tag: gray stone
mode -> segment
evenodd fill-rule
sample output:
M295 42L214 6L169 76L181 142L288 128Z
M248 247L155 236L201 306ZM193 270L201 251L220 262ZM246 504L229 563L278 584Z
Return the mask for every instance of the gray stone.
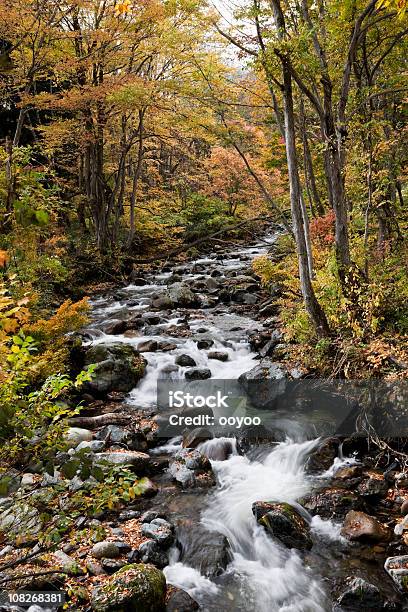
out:
M146 362L131 345L122 343L113 343L111 344L98 344L90 347L85 354L85 365L96 364L95 376L91 382L87 382L84 386L84 390L97 395L104 395L112 391L118 391L127 392L136 386L137 382L142 378L145 372Z
M385 562L384 567L385 571L389 574L399 589L405 593L408 593L408 555L398 556L388 557Z
M176 357L175 362L178 365L184 367L195 367L196 365L196 361L190 356L186 354L181 354Z
M90 442L93 438L93 433L89 430L83 428L73 427L69 427L64 437L67 444L70 448L74 448L78 446L82 442Z
M107 558L116 558L120 556L120 551L118 546L114 542L106 541L102 541L95 544L92 549L91 553L94 557L98 559Z
M341 594L337 601L341 609L348 612L359 612L363 610L366 612L379 612L383 609L384 601L379 589L374 585L361 578L352 578L354 579L349 579L346 590Z
M141 561L144 563L150 563L161 569L168 565L169 560L166 552L160 548L159 544L154 540L148 540L142 543L137 549L133 551L128 555L128 559L130 562Z
M219 351L212 351L208 353L208 358L224 362L228 361L229 357L228 353Z
M211 378L211 370L207 368L194 368L187 370L185 373L185 378L188 380L203 380Z
M174 538L171 525L163 519L155 519L150 523L143 523L141 529L142 534L154 540L159 545L163 548L168 548L173 542Z
M289 376L287 370L282 364L273 362L269 360L264 360L247 372L240 375L238 379L239 382L246 392L252 404L259 409L273 409L276 405L278 399L285 393Z
M136 451L121 451L119 452L104 452L95 454L95 459L97 463L103 462L111 465L122 466L129 466L137 472L145 472L150 461L149 455L145 453Z

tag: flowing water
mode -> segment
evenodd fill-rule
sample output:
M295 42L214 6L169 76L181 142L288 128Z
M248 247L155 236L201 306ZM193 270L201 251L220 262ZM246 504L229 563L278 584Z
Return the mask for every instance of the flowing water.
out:
M169 566L164 569L168 582L186 590L209 612L234 611L253 612L316 612L331 610L324 588L324 581L308 565L308 561L297 551L288 549L268 535L256 522L251 509L253 501L270 500L296 503L296 499L311 490L313 483L304 471L304 463L317 441L288 440L277 445L253 448L244 456L237 453L235 440L230 441L233 451L228 459L221 461L215 459L217 446L227 441L218 439L201 444L201 450L211 459L218 486L210 492L176 492L168 502L169 511L179 519L178 539L183 543L182 550L174 548ZM186 324L185 312L173 312L168 316L158 313L160 320L150 324L149 306L152 295L163 289L174 269L151 277L149 284L141 287L132 285L118 291L115 296L98 298L93 302L94 322L87 332L91 343L125 342L136 346L147 340L166 341L176 345L172 350L143 353L148 363L145 377L128 396L129 409L149 409L155 405L157 379L161 377L183 378L186 368L174 369L175 356L188 353L200 367L210 368L213 379L234 379L257 364L255 353L251 351L247 337L249 331L262 328L262 323L233 313L224 305L193 311L188 319L193 338L210 338L215 342L211 349L229 353L227 362L210 360L206 351L198 350L195 341L176 332ZM222 285L223 275L243 274L255 256L265 253L275 237L271 235L267 240L250 247L227 253L222 258L210 257L191 262L181 270L184 281L191 282L208 278L212 271L217 270L217 280ZM200 552L206 535L213 532L226 536L230 545L231 559L226 571L219 576L210 578L200 572ZM109 335L103 331L107 324L128 316L134 312L141 312L147 323L137 335ZM314 539L324 547L333 542L340 542L339 527L331 522L305 516L310 521ZM180 440L174 440L157 449L158 453L172 455L180 446Z

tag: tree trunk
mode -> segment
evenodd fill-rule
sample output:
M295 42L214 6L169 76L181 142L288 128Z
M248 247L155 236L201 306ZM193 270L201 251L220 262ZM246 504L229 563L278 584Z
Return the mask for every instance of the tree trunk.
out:
M311 280L306 236L301 203L301 193L296 150L295 127L293 103L292 82L290 71L285 58L281 58L284 86L283 92L284 100L284 111L285 133L286 151L289 177L291 208L293 225L298 254L299 272L301 289L305 304L306 310L314 326L319 337L328 336L330 332L326 316L315 295Z

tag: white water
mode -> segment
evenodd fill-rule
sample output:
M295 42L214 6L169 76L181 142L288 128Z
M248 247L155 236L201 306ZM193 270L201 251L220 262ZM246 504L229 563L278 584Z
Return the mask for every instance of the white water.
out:
M305 459L315 445L315 441L299 443L288 441L281 444L262 458L254 460L235 454L225 461L213 461L212 465L218 480L218 486L202 516L202 521L207 528L223 534L228 538L233 555L228 571L240 584L240 597L245 607L232 609L243 609L247 612L323 612L327 610L324 592L318 580L314 579L297 552L286 548L267 534L262 527L258 526L252 512L252 504L256 501L282 501L293 503L310 489L311 484L306 476L303 468ZM167 579L188 591L199 600L207 601L207 583L203 583L201 591L196 569L191 575L183 564L178 563L165 569ZM204 605L204 610L219 610L219 603L214 607L208 603ZM192 575L196 576L194 584L190 583Z
M209 494L209 500L202 513L202 521L206 528L225 535L230 543L232 560L224 576L210 580L188 565L188 559L181 563L175 550L169 566L164 571L168 582L184 589L199 602L202 610L211 612L323 612L329 608L321 582L312 573L300 553L285 547L258 526L252 513L252 503L258 500L294 502L311 489L311 483L304 470L304 463L315 442L285 442L252 458L237 455L235 441L230 441L232 453L226 461L215 461L217 445L226 443L225 439L207 441L199 447L211 460L218 483L216 490ZM198 350L193 338L172 337L166 330L179 320L175 312L157 328L158 335L140 335L133 337L122 335L107 335L98 328L98 322L90 332L94 344L108 342L124 342L137 346L146 340L167 340L178 345L173 351L144 353L148 363L145 376L139 384L129 395L128 402L140 408L154 406L157 401L157 379L163 376L184 378L186 367L171 373L162 372L169 366L174 366L175 356L185 353L193 357L199 367L210 368L213 378L234 379L258 363L246 340L246 331L260 326L256 321L229 313L217 314L205 310L205 317L188 321L195 336L200 326L207 329L205 336L215 340L210 350L228 352L228 362L210 360L206 351ZM156 283L165 281L171 273L164 273L152 278L152 284L141 287L129 285L125 291L129 298L107 303L101 298L94 302L94 313L101 323L109 321L126 308L130 311L148 309L151 294L164 287ZM266 244L237 251L218 265L224 270L239 270L244 268L249 259L266 251ZM316 537L329 542L340 538L338 526L327 521L312 519L311 524L312 533ZM172 454L180 448L180 439L173 439L156 451ZM216 265L214 257L195 261L196 264ZM241 327L242 331L231 332L231 327ZM188 274L184 278L194 278L200 275ZM126 299L133 300L130 306L126 306Z

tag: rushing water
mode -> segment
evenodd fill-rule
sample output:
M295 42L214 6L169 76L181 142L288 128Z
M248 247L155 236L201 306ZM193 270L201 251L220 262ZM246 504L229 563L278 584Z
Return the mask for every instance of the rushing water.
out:
M210 458L217 481L216 490L200 496L201 524L204 529L226 535L231 548L231 561L225 573L211 580L190 564L188 559L175 548L172 553L170 564L164 569L168 582L187 590L208 612L318 612L330 609L320 578L315 576L299 552L288 549L270 537L256 522L252 512L252 503L259 500L294 502L313 487L304 469L305 461L316 441L286 441L274 447L253 448L246 456L238 455L234 439L230 443L233 453L227 460L217 461L217 446L226 443L225 438L202 443L201 450ZM194 338L203 337L215 340L211 350L220 350L228 353L228 362L210 360L206 352L198 349L195 340L172 334L170 330L184 325L182 313L174 312L167 318L160 312L161 321L154 326L148 325L135 335L108 335L103 331L106 324L134 312L148 313L151 296L163 288L171 273L166 272L152 276L150 284L140 287L132 284L120 291L116 298L98 298L93 304L95 322L88 331L92 343L125 342L137 346L146 340L169 341L177 346L169 352L159 351L144 353L148 363L145 376L128 397L129 407L148 408L155 405L158 377L170 376L183 379L186 367L173 372L175 356L185 353L193 357L199 367L210 368L213 378L234 379L257 364L256 354L251 351L247 338L248 331L262 328L262 323L231 313L226 305L192 311L188 322ZM183 275L184 280L207 278L211 270L217 269L221 274L216 280L222 283L222 274L243 272L252 258L265 252L274 239L273 235L265 242L227 254L222 261L213 257L199 259L189 265ZM313 537L327 542L340 539L339 527L329 522L307 517L311 522ZM179 440L173 440L158 451L172 455L180 446Z

